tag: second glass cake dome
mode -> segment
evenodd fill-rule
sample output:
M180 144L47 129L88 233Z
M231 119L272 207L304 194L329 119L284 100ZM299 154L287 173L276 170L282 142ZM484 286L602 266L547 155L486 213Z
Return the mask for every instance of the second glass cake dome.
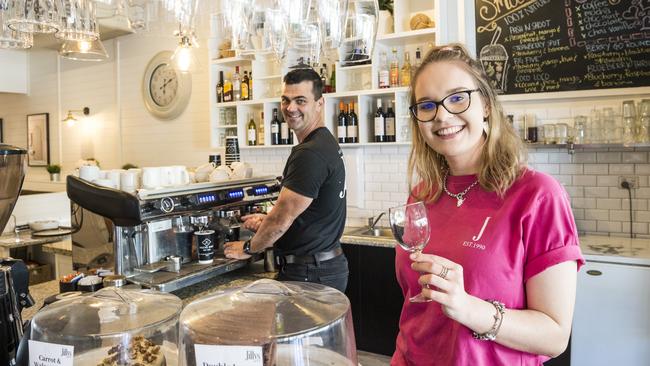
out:
M235 361L258 361L250 364L269 366L279 365L306 366L335 365L348 366L357 365L357 359L353 326L349 300L344 294L332 288L318 284L297 282L280 282L263 278L245 287L234 288L202 298L187 305L181 314L179 325L179 365L231 364Z

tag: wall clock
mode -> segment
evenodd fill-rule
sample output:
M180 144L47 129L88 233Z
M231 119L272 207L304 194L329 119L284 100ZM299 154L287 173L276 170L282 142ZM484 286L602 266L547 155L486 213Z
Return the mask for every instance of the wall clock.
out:
M150 61L146 67L144 74L142 88L143 99L147 109L151 114L160 119L171 119L176 117L182 113L188 104L191 93L192 82L190 73L182 73L174 69L172 65L171 58L174 52L168 51L162 51L155 55Z

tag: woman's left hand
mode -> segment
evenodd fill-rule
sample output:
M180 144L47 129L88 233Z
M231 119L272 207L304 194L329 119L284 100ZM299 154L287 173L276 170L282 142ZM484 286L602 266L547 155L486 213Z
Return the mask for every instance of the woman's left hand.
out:
M464 317L469 310L471 305L471 296L466 293L464 286L463 268L462 266L443 257L428 254L416 253L412 253L409 258L414 261L411 265L412 269L421 273L418 282L422 285L428 285L422 288L422 293L424 297L441 304L443 312L450 318L459 321Z

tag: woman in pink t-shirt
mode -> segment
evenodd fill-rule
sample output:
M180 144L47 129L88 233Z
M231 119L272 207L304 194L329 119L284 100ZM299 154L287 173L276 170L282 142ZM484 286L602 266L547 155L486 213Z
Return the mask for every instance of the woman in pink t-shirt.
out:
M391 365L537 365L565 351L570 335L576 288L577 269L584 263L578 244L578 237L567 194L554 178L525 167L523 145L506 119L492 87L480 63L470 57L464 46L450 45L432 49L414 75L411 87L411 106L414 134L409 166L409 177L418 176L418 182L410 182L411 194L408 202L425 201L431 228L430 239L422 254L411 254L398 247L396 259L397 278L405 296L396 347ZM407 299L421 291L432 302L414 303ZM497 73L503 73L505 65L488 64Z

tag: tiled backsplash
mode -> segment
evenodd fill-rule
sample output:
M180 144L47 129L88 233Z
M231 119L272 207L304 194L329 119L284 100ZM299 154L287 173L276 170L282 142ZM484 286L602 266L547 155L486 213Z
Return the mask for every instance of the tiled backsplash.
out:
M650 213L648 209L650 197L650 162L649 158L650 148L605 148L577 150L572 156L563 148L529 148L529 165L539 170L550 174L563 184L569 194L578 229L591 234L609 234L613 236L629 236L629 200L627 190L619 188L619 176L636 177L636 188L632 190L633 232L639 237L650 237ZM365 174L363 207L348 206L348 226L361 226L366 225L368 217L375 216L391 207L405 202L408 192L406 173L406 167L410 146L364 146L364 170ZM242 159L252 164L256 174L281 174L285 162L289 154L289 150L285 148L256 150L247 149L242 152ZM386 220L382 219L381 225L387 225Z

